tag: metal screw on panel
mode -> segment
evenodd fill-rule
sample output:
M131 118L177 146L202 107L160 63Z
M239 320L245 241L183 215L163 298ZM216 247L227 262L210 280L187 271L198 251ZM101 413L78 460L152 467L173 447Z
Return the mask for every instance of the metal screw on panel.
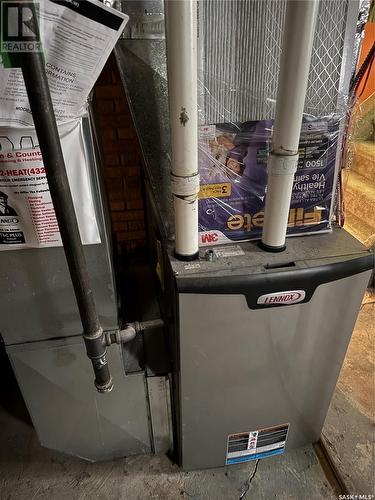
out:
M215 260L215 254L213 250L211 249L210 249L205 252L205 257L206 261L210 261L211 262Z

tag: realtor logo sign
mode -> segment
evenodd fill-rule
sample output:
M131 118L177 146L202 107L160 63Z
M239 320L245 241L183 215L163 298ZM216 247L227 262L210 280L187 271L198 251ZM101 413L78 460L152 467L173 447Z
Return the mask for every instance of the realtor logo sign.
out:
M33 2L23 1L3 1L1 3L1 52L15 53L32 52L41 52L41 47L39 20L39 4Z

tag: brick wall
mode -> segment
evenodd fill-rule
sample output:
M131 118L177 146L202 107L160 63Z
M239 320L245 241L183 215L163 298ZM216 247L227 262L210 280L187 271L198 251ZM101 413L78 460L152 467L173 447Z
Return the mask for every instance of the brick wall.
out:
M144 214L143 207L141 167L141 153L134 126L125 95L122 86L114 57L111 55L95 86L94 106L104 169L104 178L110 206L110 213L113 231L116 236L119 254L133 254L145 248Z

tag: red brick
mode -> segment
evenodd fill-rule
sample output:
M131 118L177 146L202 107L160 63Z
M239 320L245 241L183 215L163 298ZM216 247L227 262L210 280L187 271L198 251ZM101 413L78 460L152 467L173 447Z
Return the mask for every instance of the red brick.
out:
M136 231L143 230L145 226L144 220L137 220L135 221L131 221L127 222L127 230L132 231Z
M110 193L113 189L114 191L118 189L119 189L119 184L123 189L123 181L119 181L119 179L117 178L105 178L105 183L107 190Z
M138 166L128 166L124 165L124 167L123 174L125 178L125 183L127 179L132 177L135 176L139 176L140 174L140 167Z
M138 199L134 200L127 200L126 203L126 208L130 210L135 209L142 209L143 207L143 200L141 199Z
M106 166L119 165L120 163L120 156L117 154L112 154L108 153L104 155L104 165Z
M133 253L140 250L145 248L145 240L139 240L135 241L131 241L121 242L119 245L121 249L125 249L125 251L129 253Z
M137 136L135 134L135 141L134 139L130 140L127 141L131 144L129 144L129 148L125 151L124 152L124 162L127 163L132 158L136 158L138 162L139 160L141 155L141 151ZM128 160L125 159L128 158Z
M115 102L115 108L114 108L116 113L122 113L129 112L128 104L127 103L125 97L122 99L116 99Z
M104 115L108 115L113 113L115 108L115 105L113 100L96 100L95 105L96 113Z
M117 99L121 97L122 95L122 89L120 84L109 84L107 85L100 85L95 87L95 96L97 100L103 99L107 100L108 99Z
M127 231L128 229L128 225L129 223L125 221L121 222L114 222L112 225L113 229L115 232L122 231Z
M142 165L141 152L128 104L122 88L120 76L113 55L111 55L95 87L95 110L103 154L105 184L110 204L111 211L112 229L118 238L117 251L121 252L134 253L146 248L144 227L145 227L142 196Z
M133 211L119 212L113 213L111 217L114 222L122 221L137 220L143 220L144 218L144 214L142 210L135 210Z
M120 167L109 167L105 168L105 176L108 178L121 178L123 173L123 169Z
M124 179L125 195L127 200L131 200L142 199L142 195L141 182L139 175L134 177L127 177Z
M117 134L119 139L131 139L135 137L135 132L133 127L124 127L122 128L118 128L117 130Z
M118 140L114 140L102 143L102 147L105 152L107 152L120 153L129 149L131 150L133 147L132 143L133 141L129 139L116 139Z
M109 115L98 115L98 124L101 129L109 127L114 128L129 126L134 126L130 112L126 113Z
M121 156L123 155L120 155L120 162L123 166L127 176L131 177L135 175L140 175L141 171L141 159L136 157L138 156L134 154L134 159L131 161L123 162Z
M116 129L112 129L108 128L109 129L102 129L100 133L101 141L103 142L113 140L116 138Z
M127 201L131 201L133 204L133 202L138 200L142 200L142 194L140 188L135 188L131 189L126 189L125 194L125 198ZM134 205L133 208L135 208Z
M110 190L109 191L109 200L112 201L124 201L126 198L126 196L123 189L122 190L121 182L117 182L117 183L119 187L113 188Z
M141 180L139 176L136 176L132 177L126 177L126 179L124 179L124 185L126 189L140 189L141 187ZM128 168L129 167L125 167L125 172L127 172Z
M110 207L112 211L121 211L125 209L125 205L124 201L111 201L110 203Z
M110 71L110 74L112 83L116 83L120 81L119 73L118 72L117 68L115 69Z
M145 232L143 231L127 231L123 232L121 231L117 233L117 237L119 241L126 241L143 240L145 237Z

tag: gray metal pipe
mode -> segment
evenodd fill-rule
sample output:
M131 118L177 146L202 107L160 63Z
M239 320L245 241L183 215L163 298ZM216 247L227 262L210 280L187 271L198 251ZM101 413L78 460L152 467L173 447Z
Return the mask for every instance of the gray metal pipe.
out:
M47 178L72 282L78 306L83 329L83 336L86 347L87 355L91 360L95 375L95 386L99 392L108 392L112 390L113 385L106 357L106 348L102 341L103 333L99 320L94 299L92 287L85 258L66 170L49 88L44 66L41 55L36 52L27 52L19 55L19 61L22 71L38 138Z
M134 324L136 332L138 333L152 329L160 328L164 326L165 325L164 321L160 318L157 319L149 320L138 322L137 320Z
M124 344L129 342L133 340L136 336L139 333L153 329L161 328L165 325L164 321L160 318L156 319L143 321L142 322L136 321L132 323L127 324L124 329L118 331L105 334L103 341L106 346L109 346L115 343L118 344Z

